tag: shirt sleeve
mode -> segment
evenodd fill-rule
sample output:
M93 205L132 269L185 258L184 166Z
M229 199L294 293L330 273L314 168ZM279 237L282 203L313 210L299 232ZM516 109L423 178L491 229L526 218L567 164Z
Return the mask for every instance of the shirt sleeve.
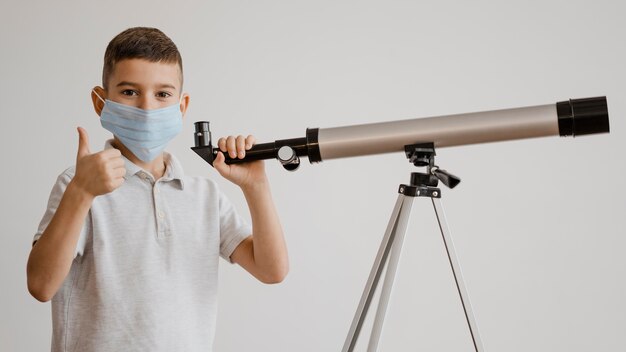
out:
M51 221L58 207L66 189L73 176L73 172L68 169L59 175L51 191L46 210L42 218L37 231L33 238L32 245L39 239ZM90 216L91 212L89 212L82 226L74 256L75 257L84 253L85 246L87 235L90 231L91 225Z
M219 211L220 233L220 256L230 263L233 263L230 257L234 251L241 242L252 234L252 228L245 220L241 218L232 204L224 194L220 191L218 191L219 197Z

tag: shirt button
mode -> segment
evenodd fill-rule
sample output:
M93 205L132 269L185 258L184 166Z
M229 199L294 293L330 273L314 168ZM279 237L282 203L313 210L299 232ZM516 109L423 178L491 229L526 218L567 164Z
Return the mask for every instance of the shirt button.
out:
M163 219L165 215L162 211L158 211L158 212L157 214L159 218Z

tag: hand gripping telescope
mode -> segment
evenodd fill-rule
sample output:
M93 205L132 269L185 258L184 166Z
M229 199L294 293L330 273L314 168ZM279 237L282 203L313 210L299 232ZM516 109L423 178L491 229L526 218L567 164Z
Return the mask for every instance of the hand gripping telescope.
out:
M278 159L286 170L295 171L299 166L301 157L307 157L311 163L332 159L395 152L402 152L405 146L420 143L433 143L436 148L557 135L564 136L575 136L609 132L608 110L606 97L574 99L545 105L432 117L320 129L316 128L307 128L305 137L281 140L269 143L257 144L247 151L244 159L230 158L226 153L226 163L230 164L267 159ZM201 157L211 165L219 149L213 147L208 120L195 122L195 146L191 148Z

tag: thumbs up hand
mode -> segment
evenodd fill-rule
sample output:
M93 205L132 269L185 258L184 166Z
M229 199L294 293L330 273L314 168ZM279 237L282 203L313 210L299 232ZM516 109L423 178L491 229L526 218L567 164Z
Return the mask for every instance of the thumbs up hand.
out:
M89 146L89 138L86 130L78 126L79 141L76 162L76 170L75 175L72 181L77 187L93 197L111 192L118 188L123 184L126 171L124 167L124 162L121 156L121 152L116 149L107 149L97 153L91 154Z

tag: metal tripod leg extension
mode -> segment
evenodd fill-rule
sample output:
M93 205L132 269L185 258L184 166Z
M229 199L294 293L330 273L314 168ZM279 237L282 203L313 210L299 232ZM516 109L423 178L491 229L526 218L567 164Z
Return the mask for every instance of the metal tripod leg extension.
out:
M484 352L469 300L462 278L460 267L458 263L441 204L439 199L441 193L438 188L400 185L400 193L371 271L343 348L341 352L350 352L354 351L358 337L381 276L385 263L387 268L383 285L368 347L368 352L376 352L378 346L393 285L402 248L413 201L415 197L431 197L435 211L462 304L474 346L475 352Z
M377 253L374 264L371 271L344 345L342 352L353 352L361 329L384 267L398 234L400 234L399 240L403 241L407 226L414 197L406 197L401 193L398 198L381 244ZM399 251L395 251L395 255L399 256ZM400 245L395 247L401 249ZM388 271L386 277L390 276ZM391 281L388 286L392 285ZM395 259L396 264L398 259Z
M468 294L462 276L462 271L456 255L451 235L449 230L444 211L440 198L432 197L432 201L448 257L457 288L470 332L475 351L480 352L484 352L484 350L476 321L474 317Z

